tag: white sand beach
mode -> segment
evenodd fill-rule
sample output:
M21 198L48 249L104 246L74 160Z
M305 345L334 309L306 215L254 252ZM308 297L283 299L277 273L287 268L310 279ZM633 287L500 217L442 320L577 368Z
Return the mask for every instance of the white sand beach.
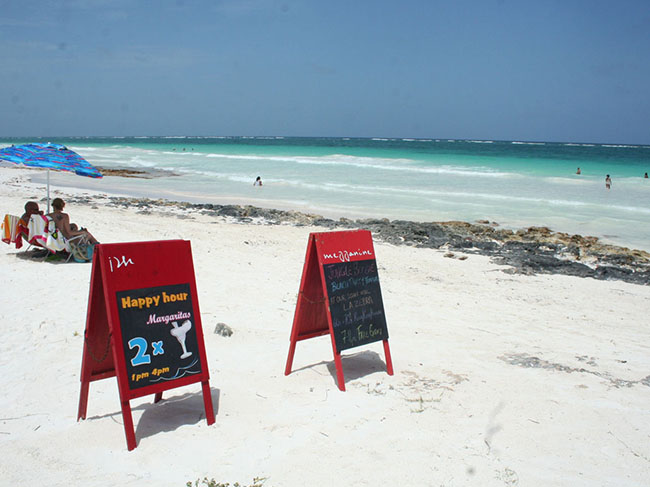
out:
M486 257L446 258L444 251L374 242L390 339L394 376L386 374L381 342L343 352L346 393L337 388L331 343L327 336L298 343L291 375L283 376L308 235L323 228L238 223L164 206L150 212L109 206L104 195L55 186L51 196L90 195L91 205L67 204L72 220L88 227L102 243L175 239L191 241L216 421L207 426L199 384L167 391L159 404L149 396L131 402L138 446L127 452L116 378L90 383L87 420L77 422L81 364L91 265L37 260L7 244L0 244L0 267L2 271L0 359L0 473L1 485L43 484L50 486L183 486L202 477L248 485L254 477L266 478L264 486L422 485L441 486L638 486L650 484L650 286L564 276L508 274ZM31 184L29 169L0 168L0 210L20 216L25 201L45 197L43 184ZM213 333L217 323L225 323L235 331L229 338Z

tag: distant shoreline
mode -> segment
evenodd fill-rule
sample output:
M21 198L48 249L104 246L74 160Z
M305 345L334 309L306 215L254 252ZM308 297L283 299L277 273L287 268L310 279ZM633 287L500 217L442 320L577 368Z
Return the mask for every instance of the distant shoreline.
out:
M99 198L109 200L104 203L108 206L136 209L138 213L170 212L181 218L190 218L195 213L243 224L287 225L321 227L326 231L362 228L372 231L374 238L392 244L434 249L446 252L445 257L463 259L462 254L476 254L488 256L500 264L511 266L511 272L525 274L560 274L609 280L619 280L635 284L650 285L650 252L602 243L597 237L574 235L553 231L546 227L531 227L517 230L501 229L496 222L482 221L475 223L457 221L435 222L421 222L381 219L355 219L341 218L336 220L294 210L283 210L264 208L248 205L224 205L204 203L191 203L159 199L112 196L77 196L68 197L69 202L93 205Z
M190 218L196 213L244 224L290 225L322 227L324 231L364 228L372 231L375 238L392 244L444 250L449 258L461 258L456 254L478 254L488 256L498 263L511 266L513 272L528 274L560 274L599 279L614 279L637 284L650 285L650 252L604 243L596 237L556 232L547 227L530 226L514 230L503 228L496 222L481 220L474 223L459 221L424 222L378 218L328 218L321 215L292 209L267 208L245 204L192 203L165 198L122 196L106 191L80 194L81 188L71 188L57 190L67 201L91 206L99 204L116 207L133 208L144 214L155 212L170 213L182 218ZM155 172L119 168L104 173L108 176L156 178Z

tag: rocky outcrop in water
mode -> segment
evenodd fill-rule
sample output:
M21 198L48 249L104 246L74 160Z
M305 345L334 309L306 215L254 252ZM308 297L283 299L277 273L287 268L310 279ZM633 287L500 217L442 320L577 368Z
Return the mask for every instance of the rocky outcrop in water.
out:
M112 176L133 178L152 179L156 177L165 176L167 177L172 176L178 176L174 173L166 170L151 168L147 170L138 170L127 168L113 168L95 167L104 176Z
M501 228L497 224L486 221L471 223L458 221L440 222L418 222L382 219L369 219L353 220L345 218L333 220L318 215L248 206L204 204L133 198L108 197L111 205L138 208L144 212L151 212L168 208L197 212L214 217L226 217L242 223L282 224L319 226L329 230L361 228L371 230L375 239L397 245L405 245L489 256L497 263L510 266L509 272L527 274L561 274L599 279L611 279L650 286L650 253L602 243L599 238L555 232L545 227L532 227L515 231ZM84 202L82 198L77 198L77 202Z

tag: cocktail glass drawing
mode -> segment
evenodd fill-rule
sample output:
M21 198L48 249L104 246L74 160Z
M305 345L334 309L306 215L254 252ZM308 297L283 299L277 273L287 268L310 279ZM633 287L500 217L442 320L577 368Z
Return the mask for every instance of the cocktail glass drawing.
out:
M189 320L185 320L179 327L176 321L172 322L173 327L170 331L171 335L175 337L178 341L183 349L183 353L180 358L183 359L188 357L192 355L192 352L188 351L185 344L187 332L191 329L192 325Z

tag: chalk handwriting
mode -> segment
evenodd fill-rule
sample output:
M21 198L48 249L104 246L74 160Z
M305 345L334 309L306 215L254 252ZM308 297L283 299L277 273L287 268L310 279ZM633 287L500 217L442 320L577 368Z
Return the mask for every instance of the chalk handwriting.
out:
M384 314L382 309L369 309L365 308L360 311L349 311L344 313L342 317L332 317L332 323L335 328L342 326L348 326L369 321L373 321Z
M131 382L137 382L144 379L149 379L150 375L157 377L162 376L162 374L169 373L171 368L165 367L160 368L154 367L151 372L145 372L135 373L131 374Z
M338 291L353 288L370 285L379 282L378 276L366 276L359 278L351 278L341 281L337 282L335 281L330 283L330 293L334 293Z
M124 256L121 257L121 261L119 257L111 256L113 257L109 257L109 262L111 271L112 273L114 271L113 262L114 259L116 265L116 269L118 269L123 266L125 267L129 264L134 264L134 262L129 257L128 259Z
M148 308L152 306L158 306L160 300L160 296L147 297L133 298L129 296L121 298L121 304L123 309L130 308L137 308L141 309L144 307Z
M156 307L160 304L162 298L162 303L170 303L184 301L188 299L189 293L182 293L168 294L163 291L161 295L157 295L151 296L134 298L130 296L126 296L120 299L122 309L133 308L140 308L138 309Z
M153 355L155 356L164 354L163 341L161 340L159 341L152 342L153 351Z
M131 361L132 366L137 366L151 363L151 359L150 355L146 352L148 345L147 341L142 337L135 337L128 342L129 349L138 348L135 357Z
M162 323L169 324L170 322L183 320L191 318L191 313L181 312L176 313L168 315L158 316L155 314L150 314L147 322L146 323L147 325L154 324Z
M358 342L372 338L378 339L383 336L383 330L371 324L365 325L360 325L352 329L344 329L341 335L343 344L346 346L353 346Z
M349 266L327 266L327 277L329 280L346 278L349 277L357 277L365 275L372 275L377 273L376 264L374 260L366 263L362 262L355 262L356 265L348 267Z
M371 258L373 254L371 250L364 250L358 249L356 250L342 250L336 251L332 254L323 253L323 260L330 260L332 259L339 260L342 262L350 262L351 258L356 257L362 257L366 256Z
M388 339L377 269L377 264L374 258L366 258L362 260L355 260L326 264L322 267L325 280L327 300L337 348L339 350L355 347L363 344ZM345 254L341 254L342 259L346 258ZM368 252L366 256L372 253Z

